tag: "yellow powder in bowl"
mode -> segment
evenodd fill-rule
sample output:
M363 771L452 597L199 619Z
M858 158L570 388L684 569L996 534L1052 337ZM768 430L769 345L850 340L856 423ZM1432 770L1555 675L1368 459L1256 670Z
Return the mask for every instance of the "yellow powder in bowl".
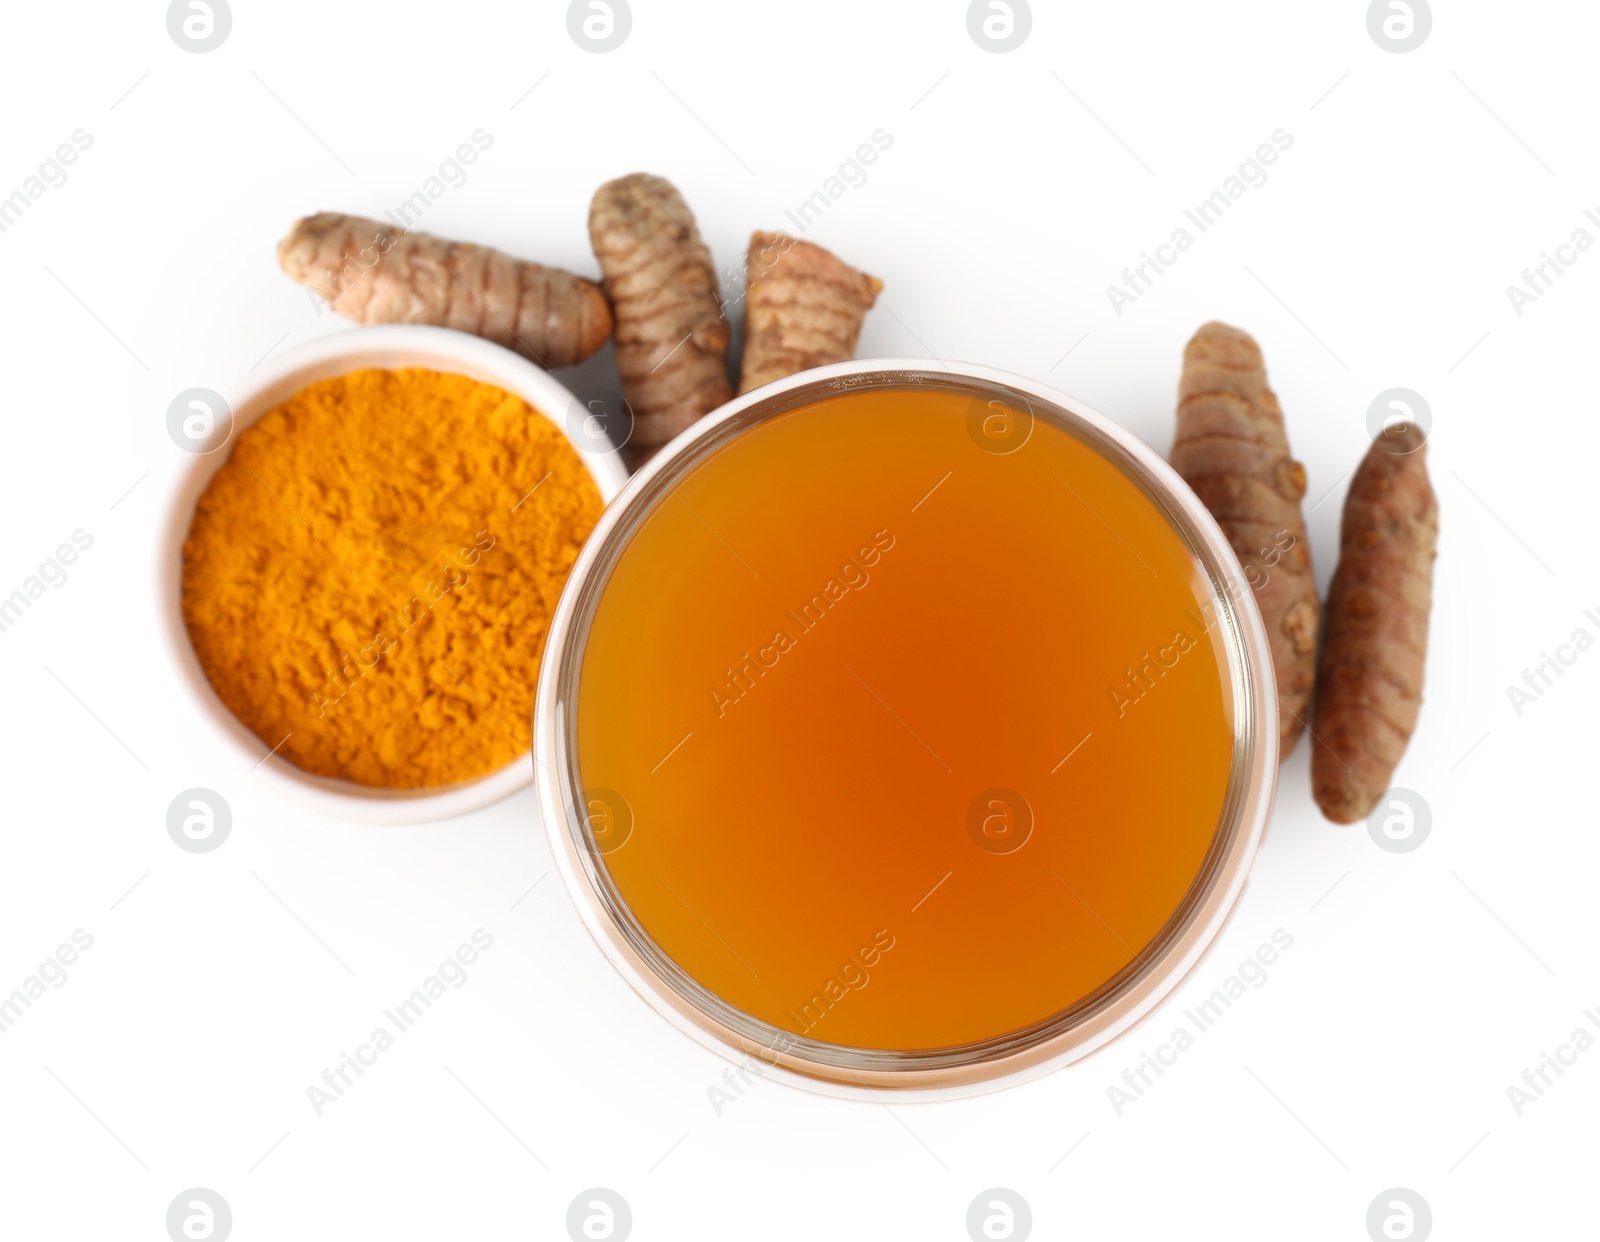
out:
M446 785L488 774L528 752L535 683L549 619L571 567L603 507L598 488L568 439L528 402L488 384L425 369L368 370L312 383L246 429L199 499L184 548L182 610L199 663L224 704L274 752L307 771L370 786L412 788Z

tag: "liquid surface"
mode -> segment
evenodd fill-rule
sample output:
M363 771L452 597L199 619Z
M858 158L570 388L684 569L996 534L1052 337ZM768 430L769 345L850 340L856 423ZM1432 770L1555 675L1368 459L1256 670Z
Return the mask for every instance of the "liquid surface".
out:
M651 514L613 571L588 636L578 694L578 761L607 870L646 932L688 974L735 1007L782 1030L853 1048L908 1050L958 1046L1021 1030L1066 1009L1119 973L1168 921L1192 885L1218 827L1232 756L1231 701L1207 583L1176 531L1136 485L1093 449L1051 425L1016 423L957 394L898 390L846 394L787 414L749 432L697 468Z

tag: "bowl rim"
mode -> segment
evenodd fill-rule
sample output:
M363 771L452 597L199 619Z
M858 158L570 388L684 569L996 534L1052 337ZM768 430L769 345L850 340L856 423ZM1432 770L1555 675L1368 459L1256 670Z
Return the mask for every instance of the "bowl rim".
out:
M1236 555L1207 508L1162 457L1136 436L1066 393L1024 377L982 365L901 358L868 358L811 369L744 394L692 425L635 474L592 532L568 578L550 625L535 703L534 746L539 803L557 866L586 926L605 956L661 1017L714 1053L790 1085L839 1098L873 1098L886 1089L901 1099L942 1099L1002 1089L1087 1056L1142 1020L1178 985L1211 946L1240 896L1270 815L1278 767L1277 700L1266 631ZM923 384L972 387L1039 406L1086 433L1102 453L1107 445L1123 458L1128 476L1164 509L1209 574L1221 613L1235 716L1235 764L1216 844L1172 922L1185 915L1183 925L1159 932L1137 973L1116 983L1084 1018L1050 1038L965 1063L877 1068L842 1067L794 1052L805 1041L769 1027L776 1037L751 1038L748 1030L767 1025L750 1018L737 1029L675 991L617 921L596 878L599 866L576 808L576 758L568 750L567 735L575 710L573 660L580 657L583 635L576 632L600 571L610 572L621 544L658 500L665 480L683 477L721 445L759 422L828 395L875 386L912 387Z
M415 366L463 375L496 386L525 400L554 425L577 452L607 504L621 491L628 474L616 449L598 452L574 438L565 418L578 399L562 382L533 362L493 342L451 329L424 325L392 324L354 327L315 338L272 357L221 391L232 417L213 431L214 446L191 452L166 482L156 519L153 574L159 646L167 682L190 720L222 754L272 793L311 810L346 820L379 824L406 824L439 820L487 806L530 785L534 765L528 753L479 778L432 790L387 790L309 773L273 752L224 705L198 663L182 617L182 550L199 496L231 454L236 435L308 383L361 369Z

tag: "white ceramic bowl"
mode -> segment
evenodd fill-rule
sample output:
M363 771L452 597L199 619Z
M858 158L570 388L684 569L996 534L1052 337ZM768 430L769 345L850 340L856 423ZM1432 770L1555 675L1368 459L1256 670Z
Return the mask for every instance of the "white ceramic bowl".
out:
M220 700L200 667L187 634L181 611L182 549L199 495L228 457L234 436L309 383L365 368L419 367L468 376L518 395L542 413L574 444L606 503L627 483L627 471L616 451L599 451L574 439L566 423L575 396L545 370L498 345L454 330L414 325L387 325L355 329L321 338L272 358L224 392L232 420L219 420L210 435L171 481L159 519L157 555L158 629L167 652L169 682L201 729L245 772L280 796L331 816L374 823L411 823L440 819L484 807L529 785L535 765L527 754L476 780L436 789L385 790L314 775L273 754Z

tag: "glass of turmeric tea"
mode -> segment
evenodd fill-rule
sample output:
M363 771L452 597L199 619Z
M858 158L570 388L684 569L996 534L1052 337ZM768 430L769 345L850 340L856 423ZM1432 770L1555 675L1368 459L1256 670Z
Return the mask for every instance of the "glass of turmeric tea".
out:
M1278 758L1269 649L1238 558L1196 498L1149 447L1068 397L999 371L872 359L822 368L753 391L695 425L636 476L585 545L551 625L534 722L541 804L560 866L593 935L634 986L681 1029L729 1055L759 1058L775 1075L838 1094L887 1089L945 1094L1041 1072L1090 1052L1147 1014L1205 950L1237 896L1266 821Z

